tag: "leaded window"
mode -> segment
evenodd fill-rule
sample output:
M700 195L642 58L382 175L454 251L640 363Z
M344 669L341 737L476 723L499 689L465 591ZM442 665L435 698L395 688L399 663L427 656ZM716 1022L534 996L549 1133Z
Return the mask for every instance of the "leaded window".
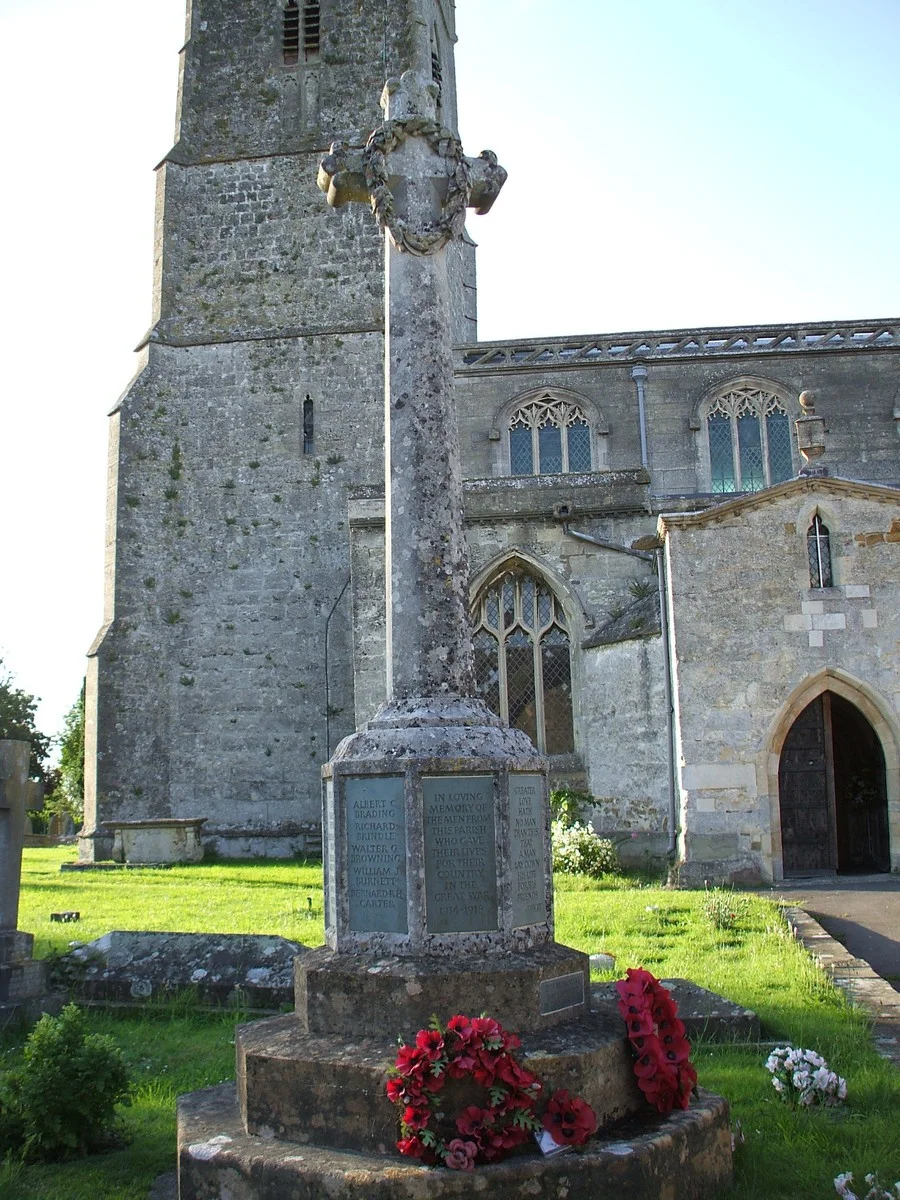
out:
M512 475L524 475L585 472L592 470L591 434L590 426L584 411L576 404L546 394L518 406L509 423L510 470Z
M560 604L546 584L519 568L507 571L482 593L474 608L474 651L478 695L508 724L527 733L541 753L552 755L571 753L574 748L570 648L566 619Z
M811 588L827 588L833 586L829 531L817 512L807 532L807 546Z
M707 412L707 426L710 462L711 490L715 493L746 492L756 491L791 478L793 471L790 419L782 401L773 393L752 385L738 385L718 395L709 406Z

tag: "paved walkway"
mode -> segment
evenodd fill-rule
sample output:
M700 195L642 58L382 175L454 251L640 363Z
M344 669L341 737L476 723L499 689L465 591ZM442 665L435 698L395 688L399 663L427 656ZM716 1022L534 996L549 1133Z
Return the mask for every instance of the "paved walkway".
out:
M850 998L870 1011L873 1017L873 1037L877 1051L900 1066L900 876L880 874L864 876L831 876L789 881L769 890L768 894L787 903L786 914L795 934Z

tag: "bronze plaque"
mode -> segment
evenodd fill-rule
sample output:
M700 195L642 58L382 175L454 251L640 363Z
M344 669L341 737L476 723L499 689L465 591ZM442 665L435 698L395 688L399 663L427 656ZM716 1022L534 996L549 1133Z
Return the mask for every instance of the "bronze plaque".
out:
M495 803L495 780L493 776L449 776L423 778L426 917L427 931L433 934L497 930L498 924L494 807Z
M548 917L544 863L543 777L539 775L512 774L509 783L509 814L512 923L516 928L544 921Z
M354 932L377 932L403 934L408 932L406 869L407 859L403 776L357 776L346 778L344 784L347 836L347 881L349 908L349 929Z

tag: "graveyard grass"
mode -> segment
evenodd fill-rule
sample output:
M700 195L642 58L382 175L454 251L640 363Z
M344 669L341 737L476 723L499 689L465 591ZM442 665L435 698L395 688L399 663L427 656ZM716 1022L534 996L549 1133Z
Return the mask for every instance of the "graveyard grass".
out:
M835 1110L797 1111L778 1101L763 1065L769 1047L695 1043L693 1056L702 1085L727 1096L746 1140L736 1151L733 1200L834 1197L833 1178L851 1169L859 1182L871 1170L892 1183L900 1174L900 1073L872 1051L866 1018L838 994L789 933L773 902L754 896L734 929L715 929L702 913L703 892L672 892L629 879L564 877L557 879L557 938L587 951L614 953L619 970L597 978L612 978L639 964L662 977L686 977L758 1012L765 1040L816 1048L849 1083L849 1102ZM113 929L271 933L314 945L323 939L321 866L291 862L220 862L170 868L60 874L60 863L75 857L70 849L25 850L19 927L34 933L38 956L64 951L71 940L88 941ZM233 1078L233 1015L193 1013L187 997L126 1017L91 1011L91 1028L111 1034L124 1049L135 1086L134 1104L122 1112L130 1142L120 1150L67 1164L0 1166L0 1200L145 1200L155 1175L174 1169L174 1105L177 1094ZM17 1060L22 1039L8 1036L0 1041L0 1069ZM50 923L50 912L80 910L78 924ZM406 1039L416 1031L396 1030Z

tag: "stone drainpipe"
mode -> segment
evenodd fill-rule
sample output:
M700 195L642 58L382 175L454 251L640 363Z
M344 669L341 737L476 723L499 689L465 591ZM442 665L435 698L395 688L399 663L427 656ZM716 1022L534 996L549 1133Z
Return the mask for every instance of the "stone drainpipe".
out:
M675 857L677 840L673 694L670 657L670 634L665 593L665 568L662 548L652 551L637 550L606 539L596 538L571 529L566 518L569 512L568 506L562 505L554 513L562 518L562 529L566 535L596 546L654 564L657 575L660 615L662 647L664 659L664 678L666 721L668 835L667 855L670 859Z

